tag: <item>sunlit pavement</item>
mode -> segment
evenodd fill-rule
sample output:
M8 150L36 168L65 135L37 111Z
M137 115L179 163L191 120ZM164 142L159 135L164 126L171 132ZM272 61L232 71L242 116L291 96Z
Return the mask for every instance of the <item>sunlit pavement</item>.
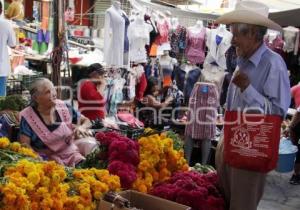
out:
M293 173L279 173L274 171L269 174L267 178L267 182L265 188L264 196L261 202L260 203L258 210L300 210L300 185L297 185L297 186L289 184L289 179L291 178L292 174Z

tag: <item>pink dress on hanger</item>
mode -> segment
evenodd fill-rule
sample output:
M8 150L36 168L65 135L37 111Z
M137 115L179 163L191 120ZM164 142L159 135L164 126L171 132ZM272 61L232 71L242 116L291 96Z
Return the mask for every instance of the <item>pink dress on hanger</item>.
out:
M277 36L270 44L269 38L268 36L265 40L266 45L272 50L275 52L279 53L282 57L284 53L283 49L284 45L284 41L281 36Z
M156 44L161 45L170 41L168 40L169 32L169 26L167 21L166 20L162 23L157 22L159 23L157 23L157 28L159 32L159 36L156 39Z
M206 29L204 26L200 32L193 32L192 30L188 30L187 37L187 47L185 53L186 56L188 60L189 61L193 64L201 64L204 62L205 58L205 43Z

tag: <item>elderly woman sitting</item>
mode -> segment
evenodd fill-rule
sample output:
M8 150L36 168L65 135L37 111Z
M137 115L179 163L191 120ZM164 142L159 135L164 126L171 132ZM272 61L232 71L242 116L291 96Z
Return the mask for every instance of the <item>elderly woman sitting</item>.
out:
M46 156L49 160L54 160L59 163L68 166L74 166L85 160L84 156L81 154L79 149L74 142L74 137L84 133L91 125L90 121L85 117L77 113L71 106L64 103L64 102L56 99L56 92L52 82L44 77L35 81L32 86L30 93L32 99L31 104L20 113L21 118L20 127L20 142L26 144L37 152L43 157Z

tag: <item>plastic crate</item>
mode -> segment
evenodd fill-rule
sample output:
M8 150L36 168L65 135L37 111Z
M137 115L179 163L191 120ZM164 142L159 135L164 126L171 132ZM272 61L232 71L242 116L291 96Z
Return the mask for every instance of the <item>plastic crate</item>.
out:
M37 79L43 77L43 73L41 72L34 71L35 74L33 75L18 75L18 79L22 81L23 86L25 89L29 89L32 83Z
M21 80L15 79L7 79L6 95L21 95L24 90L24 88Z

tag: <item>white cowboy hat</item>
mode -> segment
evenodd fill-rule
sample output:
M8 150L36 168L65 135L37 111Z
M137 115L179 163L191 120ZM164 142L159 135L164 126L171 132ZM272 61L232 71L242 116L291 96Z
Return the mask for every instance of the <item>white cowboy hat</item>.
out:
M242 1L238 3L237 3L234 11L225 14L216 19L216 23L225 24L240 23L244 23L263 26L267 27L267 28L279 31L282 31L282 27L278 24L269 19L268 20L269 8L264 4L259 2L253 1Z

